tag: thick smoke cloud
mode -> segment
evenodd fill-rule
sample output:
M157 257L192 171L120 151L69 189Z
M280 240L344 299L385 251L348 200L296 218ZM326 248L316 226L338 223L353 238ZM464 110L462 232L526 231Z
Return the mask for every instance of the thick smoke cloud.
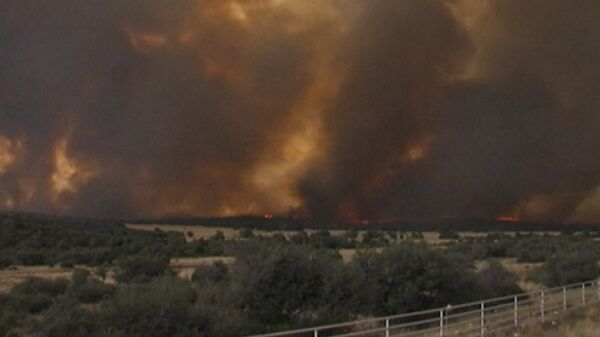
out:
M2 178L2 189L15 190L10 195L17 206L41 210L52 209L51 177L55 164L53 150L63 136L67 139L69 157L95 167L99 173L76 193L64 193L55 204L67 205L70 210L82 214L123 215L150 212L171 212L224 213L229 208L252 211L255 203L269 206L268 194L255 191L248 174L255 165L277 154L279 144L292 127L286 126L295 105L307 89L313 49L312 30L322 29L317 25L306 27L287 8L271 6L265 1L246 1L247 13L233 1L79 1L64 0L51 2L27 1L5 1L0 15L1 47L3 54L0 77L3 94L0 118L0 133L11 139L24 139L26 150L10 174ZM244 15L252 16L253 23L246 25Z
M600 157L596 153L600 141L598 108L600 37L599 25L600 4L596 1L497 1L368 1L362 21L356 26L350 55L353 59L340 95L326 116L327 130L331 133L328 159L317 164L300 186L313 211L343 218L419 218L453 216L493 217L503 214L516 214L526 219L562 221L573 216L577 207L600 182Z
M286 0L159 0L55 1L5 0L0 7L0 208L101 216L123 216L179 213L219 215L291 211L312 216L347 220L457 216L493 216L513 214L531 220L594 221L600 183L600 120L599 105L600 5L599 1L439 0L304 1Z

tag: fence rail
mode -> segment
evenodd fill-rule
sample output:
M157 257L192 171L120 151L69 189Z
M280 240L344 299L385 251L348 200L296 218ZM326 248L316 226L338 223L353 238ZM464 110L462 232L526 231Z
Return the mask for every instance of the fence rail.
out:
M475 302L422 311L314 327L252 336L249 337L439 337L461 336L468 337L474 337L497 336L516 332L524 326L549 320L567 311L594 303L600 302L600 279L527 293L518 294Z

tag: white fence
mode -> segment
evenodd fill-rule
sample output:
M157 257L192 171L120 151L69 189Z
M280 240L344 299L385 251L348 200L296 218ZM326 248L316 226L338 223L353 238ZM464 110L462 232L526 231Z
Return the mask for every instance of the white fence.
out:
M519 329L527 325L552 320L557 316L567 311L600 301L600 281L596 280L533 292L520 294L436 309L342 323L254 336L251 337L431 337L465 336L469 337L500 336L517 333Z

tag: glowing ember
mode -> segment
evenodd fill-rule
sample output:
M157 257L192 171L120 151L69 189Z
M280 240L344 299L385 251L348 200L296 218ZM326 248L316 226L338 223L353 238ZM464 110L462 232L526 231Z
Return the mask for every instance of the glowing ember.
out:
M505 216L500 216L496 218L497 221L504 222L518 222L519 220L519 218L515 216L507 215Z
M264 219L272 219L273 217L273 215L271 214L264 214Z

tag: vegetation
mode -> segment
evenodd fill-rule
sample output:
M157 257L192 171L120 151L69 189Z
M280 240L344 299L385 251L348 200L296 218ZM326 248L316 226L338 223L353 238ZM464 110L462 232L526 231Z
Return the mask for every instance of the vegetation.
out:
M567 254L562 254L554 256L545 262L543 266L532 275L532 279L537 282L541 283L548 287L554 287L597 279L600 275L600 268L598 265L598 257L586 251L580 252L571 252Z
M600 256L599 243L584 235L546 237L527 235L508 236L501 233L492 233L486 237L470 239L456 238L457 233L445 231L442 236L455 238L446 246L426 244L422 232L412 231L403 233L372 228L366 231L348 230L344 235L333 235L329 230L307 231L301 229L283 234L266 236L243 229L234 239L228 239L221 231L209 238L194 237L194 241L186 242L187 233L169 233L158 230L146 232L130 230L118 223L89 222L78 220L55 221L13 217L0 218L0 268L16 264L45 265L59 264L73 268L71 278L50 280L30 279L16 286L7 294L0 294L0 336L14 337L119 336L239 336L432 308L521 292L516 279L495 258L512 257L522 261L545 262L531 279L549 286L592 279L600 275L596 262ZM169 260L174 257L216 256L225 254L234 258L232 265L221 262L196 267L189 281L180 278L170 269ZM357 249L356 256L350 261L343 262L339 252L341 248ZM475 268L476 260L488 260L481 268Z
M5 217L0 217L0 269L15 265L60 265L64 267L72 267L78 265L100 266L113 264L120 258L128 256L160 256L167 259L174 256L182 257L191 256L219 256L224 254L226 244L221 233L213 238L186 242L184 235L175 233L168 233L160 231L150 232L131 230L118 223L77 220L60 222L56 218L42 221L21 216Z
M0 303L4 331L22 331L40 336L92 336L100 331L111 331L111 336L163 336L167 333L172 336L234 336L332 322L366 316L410 311L483 298L492 294L486 292L474 293L474 287L491 289L495 287L472 268L462 257L445 254L421 244L406 243L378 251L364 251L350 264L343 263L339 255L331 250L257 240L241 243L235 248L236 262L230 267L218 263L196 269L190 283L171 276L163 262L157 259L136 257L119 260L118 286L110 286L86 270L75 270L71 279L54 281L32 280L15 287ZM36 313L41 317L39 321L28 315ZM94 302L95 307L85 307Z

